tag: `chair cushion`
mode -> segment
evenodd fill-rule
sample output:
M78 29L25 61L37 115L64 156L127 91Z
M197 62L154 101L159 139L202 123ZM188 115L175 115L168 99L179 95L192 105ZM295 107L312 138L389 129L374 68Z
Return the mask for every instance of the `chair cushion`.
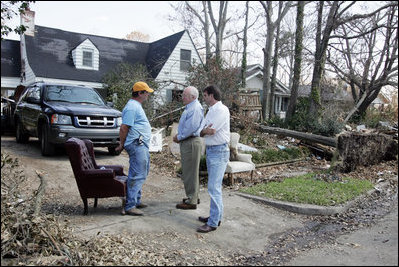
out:
M227 165L225 173L235 173L249 171L255 170L255 165L250 163L238 161L229 161Z

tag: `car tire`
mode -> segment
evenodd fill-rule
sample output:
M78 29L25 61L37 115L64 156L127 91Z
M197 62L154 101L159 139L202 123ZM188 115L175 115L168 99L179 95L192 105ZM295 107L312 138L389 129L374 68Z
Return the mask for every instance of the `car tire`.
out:
M40 140L41 148L41 152L43 156L50 156L54 154L55 150L54 145L49 142L48 139L48 133L47 128L45 124L44 123L41 127L41 133Z
M29 140L29 135L24 131L22 123L18 120L16 124L16 142L19 143L27 143Z
M121 154L121 151L116 151L116 147L108 147L108 151L110 155L112 155L116 156Z

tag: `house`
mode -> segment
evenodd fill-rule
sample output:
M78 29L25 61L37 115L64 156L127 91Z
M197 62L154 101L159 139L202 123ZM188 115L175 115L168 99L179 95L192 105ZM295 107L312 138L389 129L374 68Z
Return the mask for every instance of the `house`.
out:
M374 99L370 105L370 109L371 108L377 109L382 111L386 109L391 106L393 107L394 105L393 101L391 101L389 96L384 92L382 91L381 90L376 99Z
M263 96L263 67L259 64L256 64L247 66L246 77L246 88L240 88L240 94L248 95L259 95L259 102L256 104L261 103ZM290 96L290 91L288 87L278 80L276 81L275 98L274 100L275 104L274 109L274 113L281 118L285 118L285 113L288 108L288 103ZM240 73L240 68L238 68L236 72Z
M119 63L127 63L132 65L141 64L146 67L152 79L161 84L160 88L154 94L156 103L161 104L171 101L173 91L184 89L185 80L188 68L194 64L203 64L188 32L185 30L151 43L147 43L66 31L58 29L34 25L34 11L27 11L21 18L21 23L29 28L22 36L20 41L5 40L1 45L2 54L1 59L1 81L2 95L10 95L10 89L14 88L20 84L25 86L36 81L57 82L68 84L77 84L96 88L102 96L106 96L106 90L102 83L103 76L114 69Z
M21 76L20 78L21 70L20 42L12 40L5 40L1 42L1 96L6 96L6 97L10 96L17 86L21 84Z

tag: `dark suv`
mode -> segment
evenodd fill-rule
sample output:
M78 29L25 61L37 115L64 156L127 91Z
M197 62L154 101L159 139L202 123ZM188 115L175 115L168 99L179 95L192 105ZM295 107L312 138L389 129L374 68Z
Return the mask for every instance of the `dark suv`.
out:
M119 142L119 130L121 123L121 112L108 106L95 89L89 87L39 82L27 87L16 105L14 116L14 121L16 129L16 141L19 143L26 143L31 135L40 139L42 155L50 155L54 154L55 146L64 144L66 140L72 137L91 140L95 146L100 146L107 147L110 154L116 155L118 154L115 150Z

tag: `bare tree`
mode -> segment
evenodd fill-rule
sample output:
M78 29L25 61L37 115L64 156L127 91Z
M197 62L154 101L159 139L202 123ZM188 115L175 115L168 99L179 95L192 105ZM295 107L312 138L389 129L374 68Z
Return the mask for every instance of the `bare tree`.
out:
M274 54L272 64L273 72L272 70L271 83L271 91L269 101L270 102L269 107L269 116L270 118L274 116L274 111L273 113L275 102L275 96L276 82L277 70L279 58L279 54L278 52L280 48L280 28L281 22L277 25L275 42L274 49ZM279 1L279 5L278 14L280 14L282 9L283 3L282 1Z
M344 80L350 87L355 105L345 118L345 123L352 118L356 121L364 117L367 109L371 103L378 95L384 86L391 85L397 88L398 84L397 76L398 74L398 19L397 15L398 9L397 3L396 6L391 6L375 14L369 19L357 20L342 26L337 30L337 35L331 37L339 39L339 43L330 45L332 46L335 57L328 57L328 61L340 78Z
M219 62L221 58L221 55L224 33L227 21L228 22L229 18L227 18L227 13L228 1L219 1L219 5L218 20L216 20L213 10L211 1L207 1L208 7L208 11L215 35L216 40L215 55L217 61Z
M205 50L206 63L213 55L219 60L221 56L226 25L230 19L227 17L228 1L219 1L218 14L214 15L214 9L212 5L212 1L200 1L201 6L199 7L197 2L192 3L189 1L185 1L184 3L180 3L176 6L174 6L178 13L183 14L183 22L186 27L194 30L196 24L194 22L193 16L196 18L201 26L198 34L203 37L203 42L205 45ZM210 28L212 26L213 31L211 34ZM211 42L214 36L215 42ZM212 52L212 47L214 47L214 52Z
M389 3L373 12L366 14L359 14L349 15L348 11L357 1L348 2L344 1L333 1L330 6L327 18L323 30L322 28L324 3L330 3L323 1L319 1L318 12L318 17L316 39L316 44L314 66L311 88L311 95L308 113L309 119L313 120L318 119L321 105L320 98L321 93L320 90L320 83L325 67L326 52L328 47L332 32L340 26L356 20L370 17L382 10L395 5L393 2Z
M262 118L269 118L270 114L268 114L270 109L270 89L271 85L270 80L270 75L272 52L272 46L275 36L275 31L277 26L288 11L291 5L291 1L285 1L282 10L278 14L277 19L273 22L273 12L272 1L260 1L264 9L266 18L267 29L267 33L265 46L263 50L264 54L264 62L263 85L262 110Z
M127 40L143 42L148 42L150 38L150 36L141 32L137 31L132 31L131 33L126 35L125 39Z
M244 88L246 87L246 80L247 60L247 45L248 41L247 39L248 23L249 5L249 1L246 1L245 18L245 23L243 31L243 52L241 68L241 74L240 72L241 80L241 87Z
M297 12L297 26L295 38L295 53L294 74L293 83L287 112L286 115L286 121L290 120L295 112L298 94L298 90L300 79L301 69L303 41L303 27L304 11L305 1L298 1Z
M199 11L195 8L187 1L185 1L185 4L190 13L194 15L200 22L202 26L202 30L204 34L205 50L206 64L212 56L211 49L211 41L209 27L209 16L207 10L207 2L205 1L201 1L202 7L203 8Z

